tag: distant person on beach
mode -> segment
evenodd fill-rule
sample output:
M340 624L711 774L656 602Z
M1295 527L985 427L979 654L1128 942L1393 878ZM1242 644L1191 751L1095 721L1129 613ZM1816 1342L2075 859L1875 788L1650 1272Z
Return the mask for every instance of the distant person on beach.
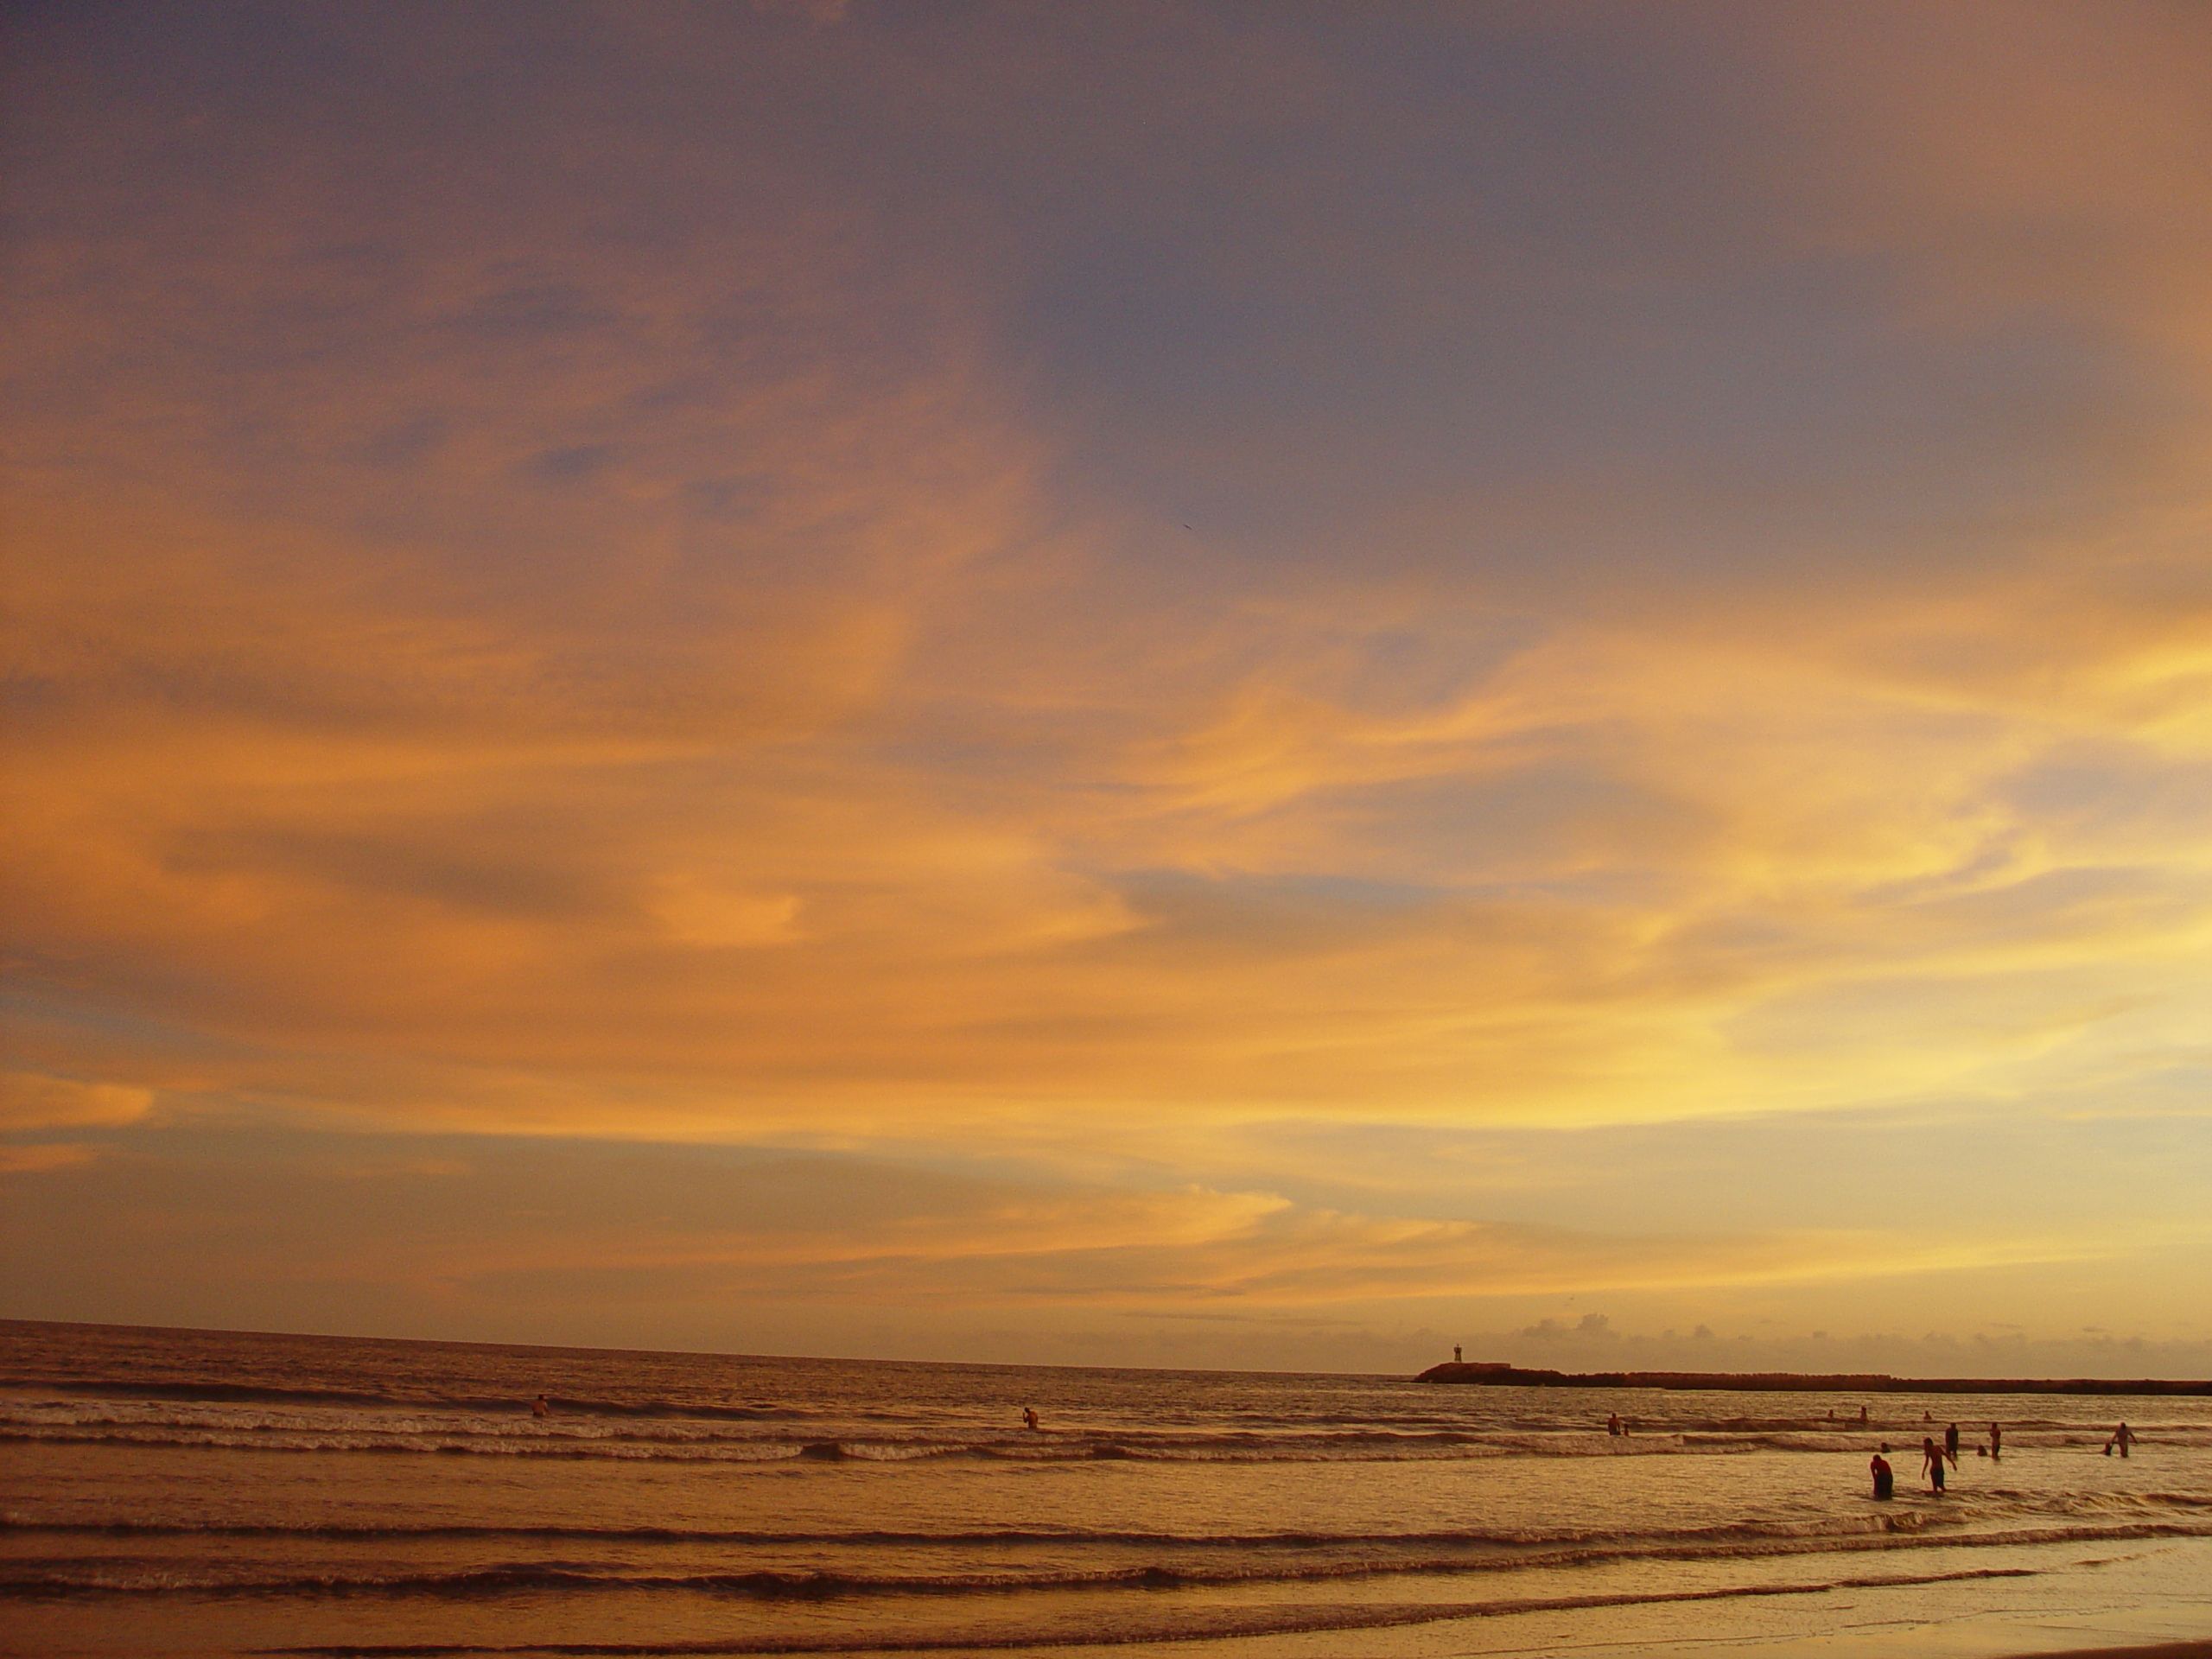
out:
M551 1404L547 1395L541 1391L534 1399L531 1405L531 1411L533 1417L542 1419L551 1415Z
M1026 1427L1032 1431L1038 1431L1040 1426L1038 1414L1033 1407L1025 1407L1022 1413L1022 1417Z
M1607 1423L1607 1431L1610 1437L1622 1437L1625 1432L1621 1418L1616 1413L1610 1415Z
M1858 1421L1862 1426L1869 1421L1868 1408L1863 1403L1858 1408Z
M1999 1424L1993 1421L1990 1426L1989 1452L1993 1459L2001 1458L2002 1432Z
M1957 1462L1960 1442L1960 1432L1957 1423L1952 1422L1946 1430L1944 1439L1945 1452L1955 1467Z
M2105 1454L2108 1456L2116 1446L2121 1458L2126 1459L2130 1456L2130 1449L2139 1438L2132 1432L2127 1424L2122 1421L2105 1446Z
M1932 1437L1923 1437L1923 1472L1929 1480L1931 1496L1943 1496L1945 1489L1945 1453Z
M1880 1451L1871 1459L1869 1466L1872 1484L1872 1497L1878 1500L1889 1500L1894 1496L1894 1471L1885 1455L1890 1447L1887 1442L1882 1444Z
M1463 1363L1463 1344L1455 1344L1453 1350L1453 1360L1455 1363Z

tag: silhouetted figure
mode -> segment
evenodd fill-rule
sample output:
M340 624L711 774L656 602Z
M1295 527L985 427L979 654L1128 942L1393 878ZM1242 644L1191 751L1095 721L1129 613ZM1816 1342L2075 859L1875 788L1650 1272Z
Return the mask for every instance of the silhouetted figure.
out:
M1993 1421L1990 1426L1989 1447L1990 1455L1993 1459L2001 1458L2002 1432L1999 1424Z
M1608 1436L1618 1438L1624 1435L1625 1432L1621 1418L1617 1413L1609 1415L1607 1425Z
M1455 1344L1453 1350L1453 1359L1455 1363L1463 1363L1463 1348L1461 1344Z
M541 1391L533 1400L531 1408L533 1417L542 1419L548 1417L551 1414L551 1404L547 1395Z
M1945 1489L1945 1453L1932 1437L1923 1437L1923 1472L1929 1480L1931 1495L1942 1496Z
M1894 1470L1885 1455L1890 1448L1887 1443L1883 1443L1879 1452L1870 1459L1870 1471L1872 1484L1872 1497L1877 1500L1889 1500L1894 1496Z
M1947 1455L1955 1466L1957 1463L1960 1438L1958 1425L1954 1421L1947 1428L1944 1438L1944 1444Z
M1858 1409L1858 1421L1862 1426L1869 1421L1868 1408L1865 1404L1861 1404Z
M1037 1431L1040 1427L1039 1415L1033 1407L1025 1407L1022 1413L1022 1417L1026 1427L1032 1431Z
M2106 1447L2106 1454L2109 1455L2113 1449L2117 1448L2121 1458L2126 1459L2130 1456L2130 1449L2138 1438L2123 1421L2119 1426Z

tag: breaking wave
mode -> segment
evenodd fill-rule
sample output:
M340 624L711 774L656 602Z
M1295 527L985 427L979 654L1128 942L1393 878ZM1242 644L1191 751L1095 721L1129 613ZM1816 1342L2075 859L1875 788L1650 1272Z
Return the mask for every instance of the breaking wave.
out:
M924 1597L1091 1589L1196 1587L1262 1583L1291 1584L1587 1565L1608 1561L1733 1560L1907 1547L1998 1548L2212 1535L2212 1522L2153 1521L2093 1526L2023 1527L1966 1533L1881 1517L1858 1523L1710 1529L1676 1534L1593 1534L1534 1539L1477 1532L1371 1535L1266 1535L1236 1541L1137 1534L994 1534L928 1536L926 1541L1080 1541L1241 1549L1253 1554L1235 1561L1159 1561L1087 1568L883 1573L818 1569L652 1573L563 1560L503 1562L442 1570L370 1567L308 1572L255 1570L158 1561L52 1559L0 1565L0 1598L41 1599L194 1592L217 1597L479 1597L554 1591L571 1592L679 1592L764 1600L819 1600L887 1595ZM816 1541L874 1541L880 1535L816 1535ZM1287 1558L1269 1558L1262 1547L1281 1550Z

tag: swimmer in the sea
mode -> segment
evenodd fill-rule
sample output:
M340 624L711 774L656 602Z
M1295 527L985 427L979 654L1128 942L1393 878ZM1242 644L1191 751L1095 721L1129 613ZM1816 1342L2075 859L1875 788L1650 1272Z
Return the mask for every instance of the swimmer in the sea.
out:
M1923 1472L1929 1480L1931 1496L1943 1496L1945 1488L1945 1452L1932 1437L1923 1437Z

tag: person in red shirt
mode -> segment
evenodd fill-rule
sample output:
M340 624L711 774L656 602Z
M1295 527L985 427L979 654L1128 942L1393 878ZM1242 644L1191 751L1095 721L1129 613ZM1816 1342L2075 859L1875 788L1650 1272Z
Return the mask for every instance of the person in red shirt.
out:
M1883 1443L1880 1451L1871 1459L1869 1466L1872 1482L1872 1497L1878 1500L1886 1500L1893 1497L1894 1484L1893 1469L1885 1455L1890 1448L1887 1443Z

